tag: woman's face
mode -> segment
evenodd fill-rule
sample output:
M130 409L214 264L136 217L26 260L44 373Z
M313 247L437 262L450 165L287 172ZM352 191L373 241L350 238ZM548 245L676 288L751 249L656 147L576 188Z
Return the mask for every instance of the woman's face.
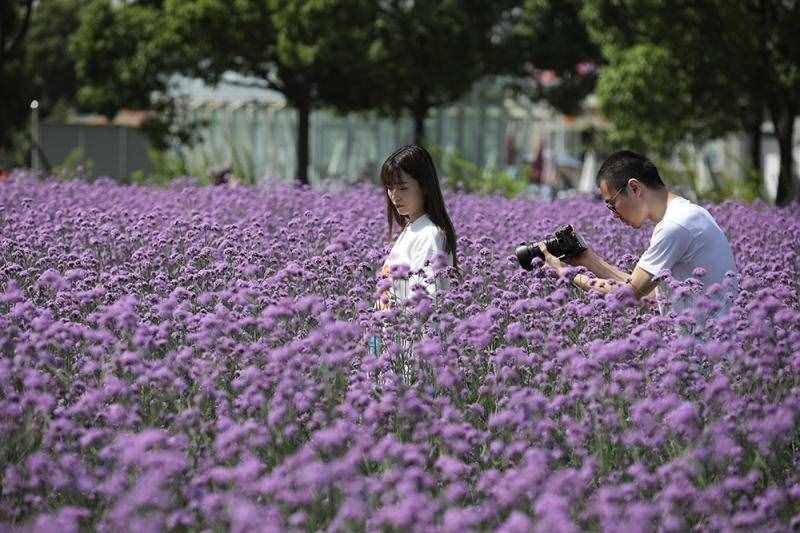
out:
M414 218L424 213L424 197L422 189L419 183L401 170L401 175L399 183L387 189L387 193L390 200L402 217L403 216Z

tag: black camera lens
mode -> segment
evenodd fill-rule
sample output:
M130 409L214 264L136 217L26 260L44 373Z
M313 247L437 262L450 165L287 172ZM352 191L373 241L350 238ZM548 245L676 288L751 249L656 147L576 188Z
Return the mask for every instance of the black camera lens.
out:
M559 227L555 232L553 236L546 238L543 242L547 251L560 259L573 257L586 251L587 247L585 242L574 230L572 226L567 224ZM519 263L525 270L533 270L533 259L537 257L544 260L544 256L537 244L522 243L515 249L515 254Z
M537 244L521 243L515 250L516 257L520 265L527 270L533 270L533 259L536 258L543 260L544 256Z

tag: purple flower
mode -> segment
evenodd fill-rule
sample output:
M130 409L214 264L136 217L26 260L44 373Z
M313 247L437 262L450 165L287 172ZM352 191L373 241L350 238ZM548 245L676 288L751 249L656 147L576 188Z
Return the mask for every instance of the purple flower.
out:
M272 183L262 188L220 189L186 184L164 188L35 179L18 170L0 185L0 352L0 429L7 442L0 511L9 524L30 529L250 530L353 529L533 531L735 529L789 530L798 481L795 456L800 401L794 384L800 368L800 300L797 291L800 206L727 203L709 207L733 245L739 271L701 295L703 271L686 283L664 277L663 290L692 304L680 314L639 305L631 293L582 293L540 266L531 273L508 261L512 244L541 237L570 221L607 261L630 272L650 234L618 227L601 202L585 196L551 201L490 197L444 191L458 237L459 275L445 268L451 286L432 297L419 290L406 305L376 312L375 303L396 278L412 274L400 266L381 279L374 271L388 254L382 190L362 185L327 192ZM721 292L739 287L726 315L713 317ZM442 257L432 258L433 270L443 267Z

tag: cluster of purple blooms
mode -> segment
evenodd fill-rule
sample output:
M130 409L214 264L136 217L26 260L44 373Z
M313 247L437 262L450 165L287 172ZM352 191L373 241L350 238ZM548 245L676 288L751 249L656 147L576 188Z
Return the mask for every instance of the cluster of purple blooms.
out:
M631 303L629 294L582 293L548 270L523 271L510 257L516 243L547 235L558 224L570 222L601 255L630 271L650 235L621 226L598 200L579 198L552 202L447 194L447 201L459 238L460 275L450 271L450 288L433 300L421 289L406 304L378 312L374 304L382 289L376 274L388 250L382 191L368 186L325 192L277 186L262 188L126 187L107 182L37 181L20 174L0 186L0 528L65 531L257 530L540 531L785 531L800 525L800 209L726 203L708 207L731 241L739 270L739 294L729 315L712 317L713 306L700 296L692 308L671 315ZM701 292L702 271L674 291ZM373 335L382 339L382 351L369 350Z

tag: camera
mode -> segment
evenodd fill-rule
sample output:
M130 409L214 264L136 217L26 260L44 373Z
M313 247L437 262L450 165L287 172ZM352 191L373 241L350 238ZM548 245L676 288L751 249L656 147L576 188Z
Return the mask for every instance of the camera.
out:
M544 242L546 249L553 255L560 259L573 257L586 251L588 248L585 242L581 236L577 234L571 225L568 224L558 227L552 236L545 239ZM515 253L517 259L522 268L529 270L533 269L533 259L538 257L543 260L543 254L537 244L523 243L516 248Z

